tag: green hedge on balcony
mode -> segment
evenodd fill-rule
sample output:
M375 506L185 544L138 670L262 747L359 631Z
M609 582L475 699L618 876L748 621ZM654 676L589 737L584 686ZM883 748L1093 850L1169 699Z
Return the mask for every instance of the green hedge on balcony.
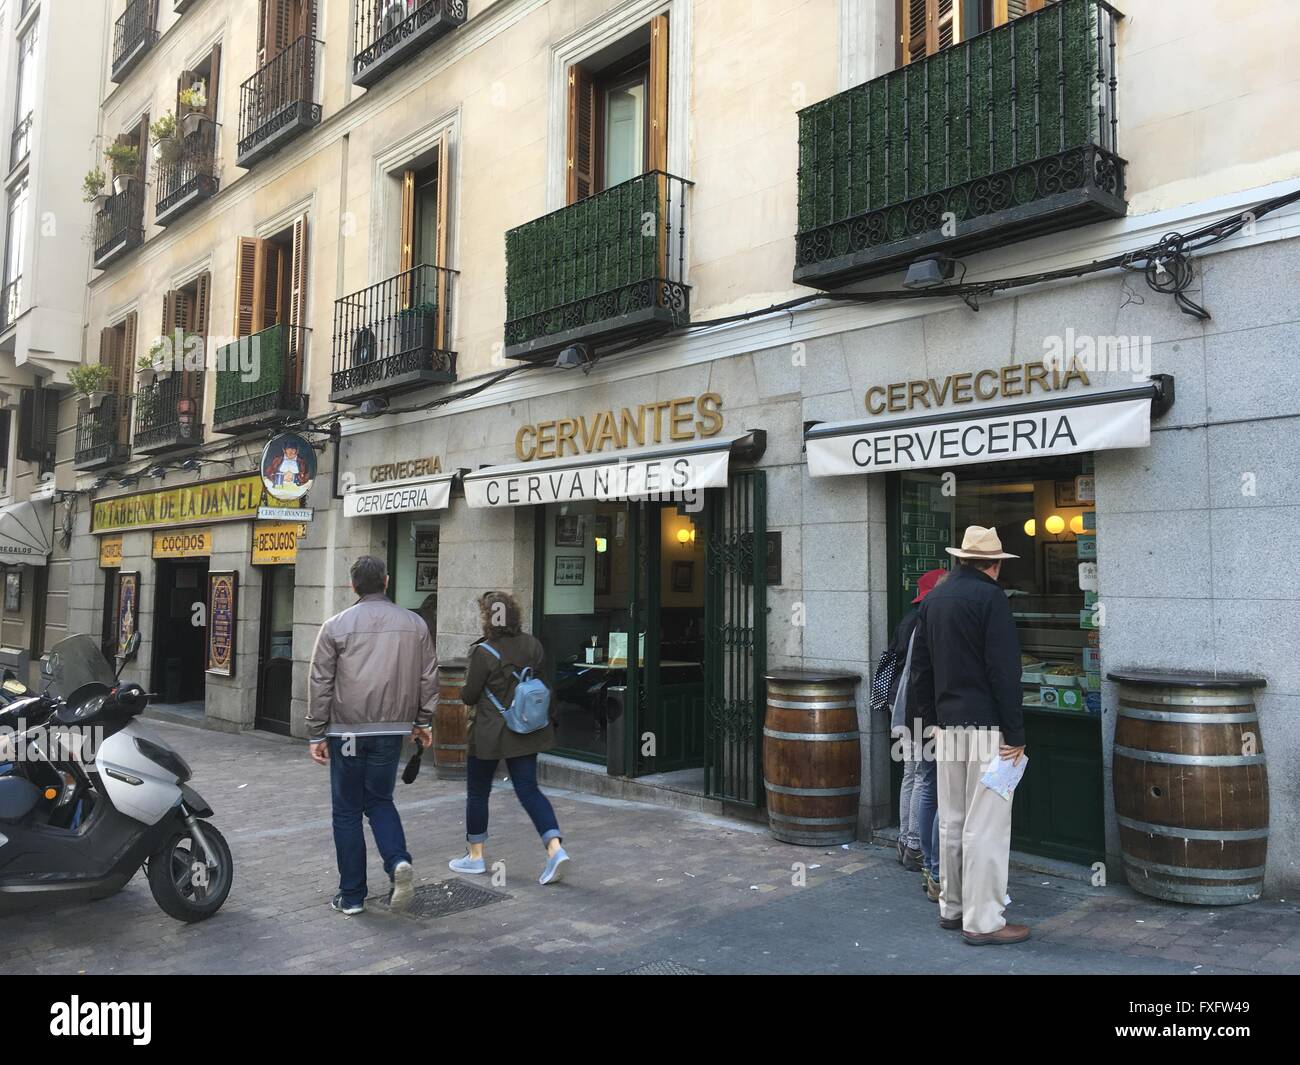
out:
M949 188L960 183L1098 141L1101 131L1096 94L1106 88L1098 83L1098 6L1095 0L1060 0L1038 11L800 110L799 228L801 232Z
M285 325L274 325L221 349L216 377L215 409L218 416L224 408L278 394L284 386L288 368L285 348L287 333ZM253 367L249 380L245 381L240 366L240 354L239 347L240 343L252 345Z

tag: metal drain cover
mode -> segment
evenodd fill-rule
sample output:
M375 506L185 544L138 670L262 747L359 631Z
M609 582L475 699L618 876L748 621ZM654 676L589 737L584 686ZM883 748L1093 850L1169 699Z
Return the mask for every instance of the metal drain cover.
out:
M403 915L420 919L439 918L489 905L509 899L509 895L477 886L459 878L434 883L418 885L414 888L411 906ZM379 903L386 903L387 895L376 899Z
M661 960L645 964L624 972L620 975L707 975L702 971L668 960Z

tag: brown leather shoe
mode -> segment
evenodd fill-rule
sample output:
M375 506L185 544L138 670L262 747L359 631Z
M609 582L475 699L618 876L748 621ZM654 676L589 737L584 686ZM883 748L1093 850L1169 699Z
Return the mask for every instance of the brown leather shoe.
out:
M995 932L982 934L977 933L963 932L963 938L968 945L1000 945L1018 943L1028 939L1030 935L1030 929L1024 925L1008 924Z
M954 918L945 918L941 916L939 920L939 924L942 929L949 930L960 930L962 927L962 917L958 916Z

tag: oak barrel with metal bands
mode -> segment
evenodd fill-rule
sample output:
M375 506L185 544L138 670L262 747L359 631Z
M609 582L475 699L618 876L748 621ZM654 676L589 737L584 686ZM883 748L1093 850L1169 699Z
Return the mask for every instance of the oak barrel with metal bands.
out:
M1254 901L1262 895L1267 851L1269 810L1267 769L1253 690L1266 683L1259 677L1124 671L1108 674L1119 686L1113 758L1113 785L1123 861L1128 882L1136 890L1160 899L1205 905L1229 905Z
M466 677L467 659L442 660L439 665L439 703L434 718L434 735L433 748L435 769L440 777L463 778L466 772L468 709L461 700L461 691Z
M860 676L850 672L783 669L767 673L767 700L763 737L764 786L771 833L782 842L806 845L843 844L856 839L860 786L860 747L855 692Z

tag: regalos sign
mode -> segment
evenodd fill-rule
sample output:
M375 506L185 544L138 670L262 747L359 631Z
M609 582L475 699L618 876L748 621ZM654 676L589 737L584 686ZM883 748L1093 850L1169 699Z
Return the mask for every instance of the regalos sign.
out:
M254 474L246 476L199 484L181 486L97 501L93 506L91 532L96 533L174 525L217 522L253 518L256 514L263 489L261 476Z

